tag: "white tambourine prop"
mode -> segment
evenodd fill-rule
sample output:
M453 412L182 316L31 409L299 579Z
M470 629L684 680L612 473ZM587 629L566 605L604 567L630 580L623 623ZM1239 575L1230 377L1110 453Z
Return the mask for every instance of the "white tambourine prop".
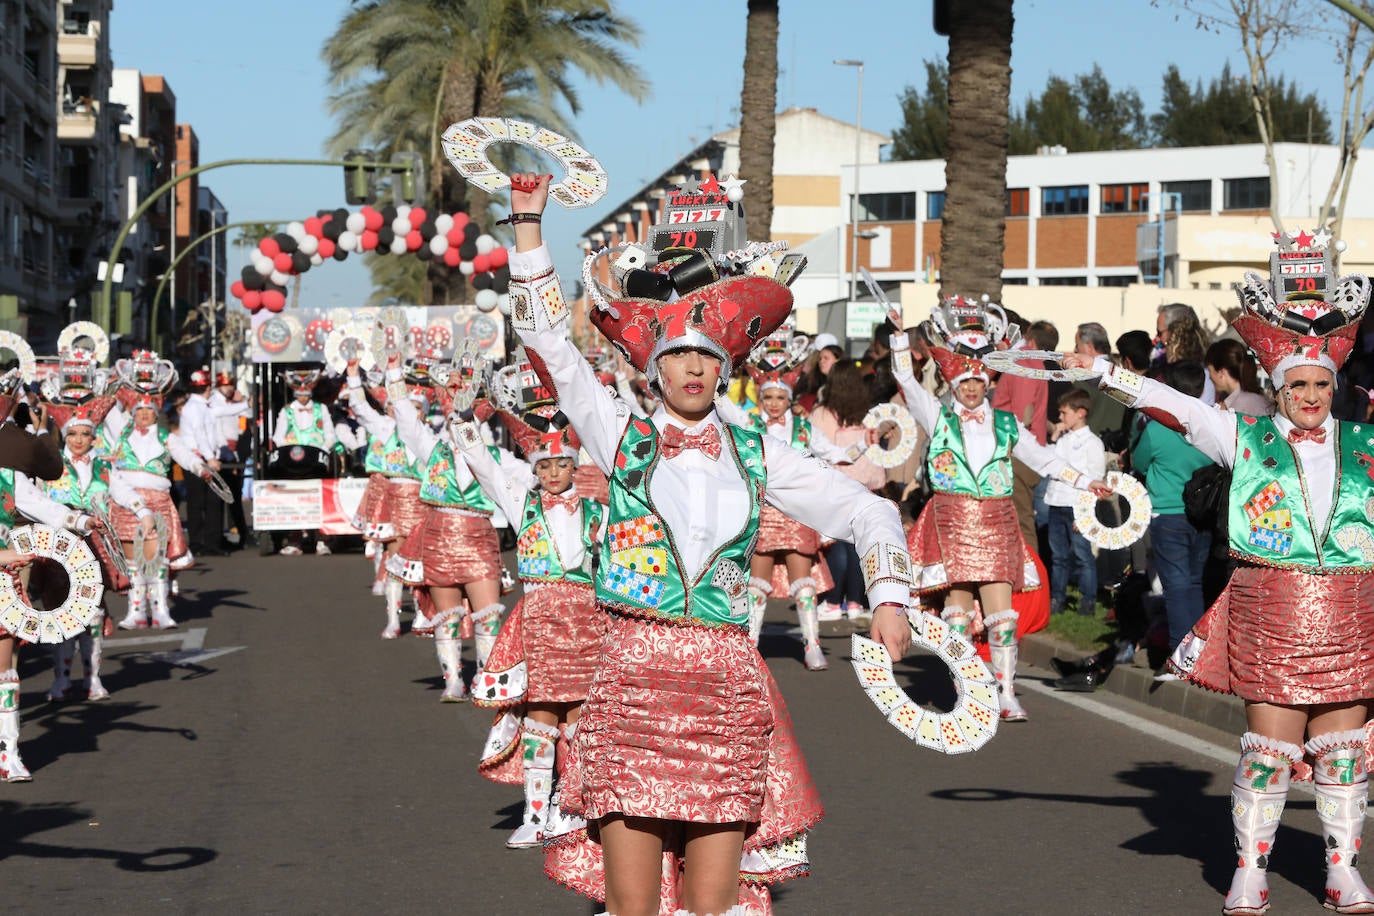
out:
M37 361L33 349L25 339L15 332L5 330L0 332L0 354L7 351L14 354L17 359L20 378L26 383L32 382L36 378L37 370Z
M888 423L894 424L901 435L899 440L889 448L884 448L879 444L870 445L863 455L880 468L893 468L904 464L914 453L918 439L918 426L907 408L891 403L883 403L875 406L868 411L863 420L863 425L870 429L878 429Z
M511 178L493 165L487 155L487 148L496 143L514 143L550 156L558 162L564 173L563 177L548 187L550 199L568 209L578 209L592 205L604 197L609 185L607 174L597 159L581 146L563 135L527 122L509 118L477 117L451 125L441 137L444 154L457 171L472 184L489 193L495 193L511 187Z
M1123 497L1127 500L1130 510L1124 522L1118 526L1106 525L1099 520L1096 511L1099 500L1090 492L1079 492L1074 505L1074 526L1092 545L1102 549L1118 549L1130 546L1142 538L1148 529L1151 516L1152 504L1144 485L1134 477L1120 472L1109 472L1105 481L1114 491L1115 495Z
M210 489L226 504L233 504L233 492L225 480L218 472L211 470L204 478Z
M978 358L989 369L998 373L1042 380L1072 382L1095 378L1099 375L1090 368L1064 368L1061 363L1063 354L1053 351L1014 349L993 350Z
M323 351L325 362L333 372L341 375L346 373L349 361L357 358L361 370L367 372L376 368L376 363L368 341L370 334L351 321L337 326L331 331L325 343Z
M102 569L94 552L81 536L65 530L42 525L17 527L11 534L9 546L22 554L50 560L62 567L68 578L68 595L55 610L39 610L29 605L15 581L9 575L0 575L0 627L29 643L56 644L81 633L100 613L104 591Z
M107 332L99 325L90 321L78 321L66 326L60 334L57 341L58 355L62 356L80 349L91 354L98 365L102 365L108 360L110 353L110 342Z
M370 347L376 359L384 366L394 354L402 360L406 359L409 340L409 325L404 311L394 307L383 308L376 316L371 334Z
M945 754L961 754L978 750L995 735L1000 720L996 681L971 644L935 615L913 610L914 619L909 619L914 644L931 652L948 666L954 682L956 701L949 713L928 710L915 702L894 680L891 657L882 644L856 634L852 638L852 663L862 687L887 720L902 733L920 745Z

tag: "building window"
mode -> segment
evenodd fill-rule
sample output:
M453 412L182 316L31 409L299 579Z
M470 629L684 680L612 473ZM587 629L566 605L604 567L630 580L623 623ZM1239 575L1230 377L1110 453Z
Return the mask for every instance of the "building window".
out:
M1148 191L1148 184L1144 183L1104 185L1101 188L1101 202L1100 213L1111 213L1143 212L1147 209Z
M1131 274L1123 275L1107 275L1098 277L1098 285L1104 287L1125 287L1135 283L1139 282L1137 275Z
M1039 281L1039 285L1046 286L1087 286L1087 276L1074 276L1072 277L1042 277Z
M1267 177L1240 179L1229 179L1224 182L1224 210L1248 210L1267 209L1270 205L1270 185Z
M942 219L943 212L945 205L946 195L944 191L927 193L927 220L938 220Z
M1211 195L1213 183L1209 180L1162 182L1162 191L1166 194L1177 194L1180 198L1180 208L1184 211L1210 211L1212 207ZM1166 211L1173 209L1172 198L1165 197L1161 205Z
M1023 188L1008 189L1006 213L1007 217L1025 216L1029 215L1029 189Z
M1089 213L1088 187L1084 185L1079 186L1049 187L1042 189L1042 215L1076 215Z
M916 209L916 193L881 193L859 195L860 206L859 219L863 221L914 221Z
M1019 277L1003 277L1002 280L1003 285L1028 285L1028 278L1023 276Z

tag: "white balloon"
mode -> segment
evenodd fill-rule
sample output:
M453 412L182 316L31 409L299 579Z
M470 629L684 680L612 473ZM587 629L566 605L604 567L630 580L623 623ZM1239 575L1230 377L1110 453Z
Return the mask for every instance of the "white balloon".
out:
M431 252L437 256L441 256L446 253L449 247L448 239L442 234L438 234L429 240L428 245Z
M476 246L478 254L489 254L496 246L496 241L492 235L484 234L478 237L476 241Z
M732 202L738 202L742 200L743 194L742 188L738 187L733 187L728 190L726 195L728 200Z
M391 227L397 236L402 237L410 231L411 227L408 219L403 217L398 216L391 222Z
M435 217L435 228L437 233L445 235L453 228L454 222L452 215L444 213Z
M298 242L298 250L308 256L312 256L316 254L318 250L318 238L309 234L305 234Z
M465 276L473 275L474 269L472 261L462 261L459 265L460 273Z
M260 255L253 258L253 266L256 271L263 276L269 276L275 269L273 259L269 258L264 255Z
M337 241L337 246L347 251L355 250L359 241L359 235L351 230L345 230L339 234Z
M360 212L350 213L345 222L347 230L357 235L364 231L366 227L366 217Z
M403 204L396 208L398 218L405 219L408 224L409 219L409 215L412 209L410 205Z
M312 255L310 259L313 266L318 266L324 263L324 258L317 253Z
M292 221L287 224L286 233L298 241L307 234L303 223L299 221Z
M397 255L401 255L407 253L407 246L406 241L403 235L398 234L393 240L390 247L391 252Z
M511 308L510 303L510 298L509 294L499 294L497 304L502 315L509 317Z
M293 276L274 269L270 275L271 282L278 286L288 286Z
M485 289L477 292L475 298L475 303L479 309L485 312L489 312L498 305L499 295L492 289Z

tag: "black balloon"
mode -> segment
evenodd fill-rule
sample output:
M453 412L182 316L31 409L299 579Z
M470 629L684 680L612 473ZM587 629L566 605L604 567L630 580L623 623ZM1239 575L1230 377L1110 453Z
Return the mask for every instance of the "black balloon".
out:
M435 223L435 217L432 215L428 215L419 228L423 239L427 241L431 239L436 235L437 231Z
M494 277L489 273L475 273L469 277L469 281L475 290L484 290L493 288Z
M250 265L244 267L241 274L241 280L246 290L252 290L261 291L266 283L266 279L263 275L259 273L255 267Z
M378 248L385 248L389 249L396 236L394 231L389 224L383 226L378 232Z
M298 244L295 238L285 233L278 233L273 237L279 246L281 251L289 254L298 251Z
M323 222L321 232L323 237L336 242L340 233L346 229L345 223L338 218L337 214L333 214L328 221Z
M480 229L476 223L471 221L464 225L463 232L464 240L475 243L476 240L482 233Z
M348 251L341 246L337 246L332 256L334 260L343 262L348 256Z
M417 258L422 261L429 261L433 256L433 251L426 245L422 245L414 253Z
M510 278L510 271L508 263L506 263L495 269L494 274L497 279L508 282Z
M397 209L394 205L386 205L380 211L387 227L397 218Z
M346 227L347 221L350 215L350 211L346 208L341 207L333 211L334 221L340 225L341 229Z
M502 278L499 273L494 276L492 287L498 294L503 294L508 293L510 281L509 276Z
M310 256L298 250L292 253L293 270L297 273L303 273L308 271L312 265Z
M463 242L459 247L459 252L460 258L464 261L471 261L477 256L477 246L475 240L469 239Z

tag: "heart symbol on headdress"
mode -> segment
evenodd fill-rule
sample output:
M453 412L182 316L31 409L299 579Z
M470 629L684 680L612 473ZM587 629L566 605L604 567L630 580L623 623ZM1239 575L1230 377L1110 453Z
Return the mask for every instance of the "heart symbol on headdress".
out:
M627 325L621 332L622 337L627 343L637 344L642 341L642 332L639 326L635 325Z
M719 309L722 317L727 321L731 321L739 315L740 311L740 307L737 303L730 299L722 299L719 303Z

